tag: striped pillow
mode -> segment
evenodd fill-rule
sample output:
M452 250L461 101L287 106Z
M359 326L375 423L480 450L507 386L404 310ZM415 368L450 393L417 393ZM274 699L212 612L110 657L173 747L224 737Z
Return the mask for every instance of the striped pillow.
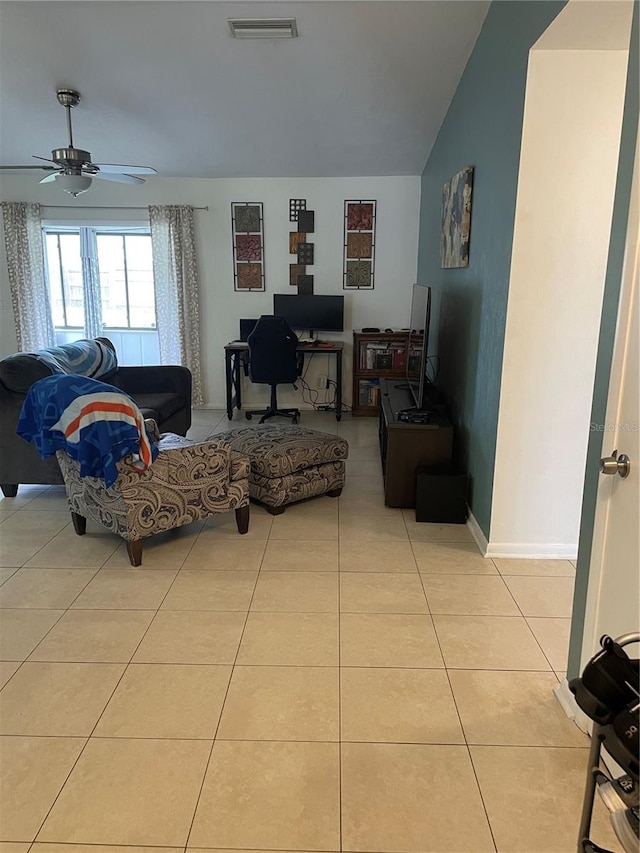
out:
M60 373L80 375L92 378L106 377L117 369L117 357L115 352L105 339L95 339L93 340L82 340L38 351L33 354L38 360L48 365L54 373Z

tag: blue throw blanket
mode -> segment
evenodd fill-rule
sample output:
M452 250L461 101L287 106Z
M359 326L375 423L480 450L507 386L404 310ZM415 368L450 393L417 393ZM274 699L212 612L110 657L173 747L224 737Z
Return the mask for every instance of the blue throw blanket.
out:
M61 450L80 463L80 476L103 477L108 488L118 477L116 462L132 454L134 466L140 470L146 469L158 455L158 449L147 434L142 414L133 400L119 389L102 382L81 376L56 374L40 380L31 386L22 408L17 428L18 435L35 445L41 457L46 458Z

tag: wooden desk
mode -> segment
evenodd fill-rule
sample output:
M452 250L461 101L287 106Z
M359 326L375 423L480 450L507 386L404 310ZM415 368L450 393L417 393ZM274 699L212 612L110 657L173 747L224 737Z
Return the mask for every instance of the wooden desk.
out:
M249 350L248 343L239 341L229 342L225 347L225 371L227 416L230 421L233 417L234 408L240 411L242 407L241 386L241 366L244 354L248 354ZM336 356L336 420L340 422L342 415L342 356L344 346L343 342L332 342L323 344L315 344L299 343L296 351L306 354L325 353Z

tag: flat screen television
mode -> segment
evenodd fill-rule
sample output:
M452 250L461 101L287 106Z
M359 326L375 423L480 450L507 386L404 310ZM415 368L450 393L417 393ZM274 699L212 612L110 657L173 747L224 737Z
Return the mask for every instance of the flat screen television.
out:
M344 296L283 294L276 293L273 297L273 310L275 315L285 318L293 330L308 330L312 338L314 331L322 331L341 332L344 328Z
M427 408L426 402L428 381L427 372L427 357L431 303L431 287L413 284L409 324L409 335L406 362L406 373L407 383L417 410L423 410Z

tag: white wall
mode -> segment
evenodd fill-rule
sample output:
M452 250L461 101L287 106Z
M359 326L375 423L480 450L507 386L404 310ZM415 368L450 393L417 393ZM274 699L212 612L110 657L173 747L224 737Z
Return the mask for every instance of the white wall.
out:
M238 336L238 319L272 312L273 292L296 293L289 283L289 266L296 258L288 254L288 233L296 227L289 221L288 204L290 198L306 198L308 209L315 210L315 233L309 238L315 245L315 264L307 270L314 275L314 293L345 295L345 331L342 335L325 333L325 339L343 339L348 345L344 358L344 400L351 401L351 331L366 326L399 328L407 325L412 283L416 280L420 184L419 176L313 179L192 179L152 178L144 186L136 188L96 181L88 192L74 201L53 185L40 185L36 174L25 176L3 176L0 182L1 200L40 202L46 220L98 221L145 220L146 211L117 210L121 207L154 203L189 204L209 207L209 211L195 211L196 237L200 261L201 289L201 331L203 374L206 405L222 409L225 399L223 345ZM345 199L376 199L377 204L375 290L354 292L342 290L343 205ZM264 205L266 293L236 293L233 289L231 230L231 202L261 201ZM0 357L15 351L6 267L3 262L0 271ZM306 380L316 386L319 372L335 377L335 359L327 355L314 355ZM268 395L265 387L246 384L246 403L261 405ZM278 396L280 402L304 406L300 393L283 387ZM114 205L109 210L82 210L89 205ZM69 205L69 209L57 210L46 206Z
M490 555L538 557L576 557L594 372L613 202L626 75L627 52L620 50L532 50L529 62L504 352L489 548Z

